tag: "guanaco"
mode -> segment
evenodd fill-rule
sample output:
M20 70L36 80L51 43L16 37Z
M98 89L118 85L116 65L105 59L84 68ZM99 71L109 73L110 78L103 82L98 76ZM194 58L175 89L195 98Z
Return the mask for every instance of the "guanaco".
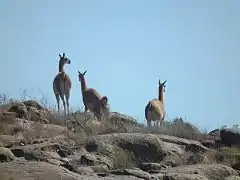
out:
M148 102L145 108L145 116L147 123L148 126L151 126L151 121L156 122L155 126L159 126L159 121L160 123L160 127L162 127L165 116L164 102L164 98L165 86L166 81L165 80L162 84L160 80L159 79L158 95L158 99L154 99Z
M65 53L63 53L62 57L59 53L60 60L59 61L59 71L57 75L55 77L53 81L53 91L55 95L57 102L58 113L60 113L60 98L61 98L63 105L64 109L64 113L66 116L66 104L67 104L67 108L68 114L69 116L69 102L71 86L72 85L70 77L68 76L64 70L64 65L66 64L70 64L71 62L65 55ZM65 105L65 100L66 98L66 103ZM65 96L65 99L64 98Z
M87 71L86 69L86 71L82 73L79 70L78 73L79 80L81 84L82 98L86 113L88 110L94 113L97 118L97 119L101 119L103 116L108 119L110 114L109 110L110 110L107 96L103 96L103 98L95 89L91 88L87 88L85 77L84 77Z

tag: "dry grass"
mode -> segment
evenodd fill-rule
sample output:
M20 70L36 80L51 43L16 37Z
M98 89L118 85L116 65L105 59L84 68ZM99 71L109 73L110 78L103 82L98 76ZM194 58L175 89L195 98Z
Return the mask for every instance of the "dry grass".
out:
M6 173L5 174L1 174L0 179L3 180L18 180L14 178Z
M89 119L93 118L90 113L85 114L79 111L77 112L72 111L70 116L64 116L62 112L59 116L54 106L50 104L47 98L44 94L39 98L28 92L24 90L21 97L20 96L20 101L24 101L29 99L36 100L42 105L49 110L47 118L50 124L52 124L69 127L69 129L75 129L75 139L81 139L84 137L99 134L103 134L115 132L127 132L131 133L138 132L144 133L163 134L184 138L192 140L198 140L198 141L207 139L211 138L207 134L207 132L198 130L197 128L189 123L184 122L182 118L176 118L172 121L164 123L164 128L155 128L153 127L149 128L144 126L140 124L136 125L129 124L123 123L125 124L117 124L113 118L111 121L103 121L101 126L91 123L85 124ZM21 129L14 129L8 125L14 122L11 120L5 120L3 124L1 125L0 129L0 133L5 134L15 134L15 132L22 131ZM12 99L3 94L0 94L0 107L6 108L7 104L14 102L15 100ZM39 135L40 127L33 132L36 133L36 137L41 136Z
M15 120L15 118L6 116L0 116L0 134L9 135L14 135L19 134L19 133L24 131L24 128L19 124Z
M192 125L188 123L186 123L180 119L178 123L177 124L175 119L175 121L165 121L164 126L163 128L153 127L141 127L133 128L132 127L131 132L138 133L144 133L159 134L163 134L171 136L173 136L190 140L193 140L200 141L214 139L210 136L209 136L206 130L205 131L201 131Z
M231 148L227 147L223 147L221 148L220 148L219 152L227 154L235 154L240 156L240 148L238 147L233 147Z
M236 150L237 149L232 150L231 148L226 148L225 146L222 150L221 148L220 151L211 153L208 154L208 158L211 164L212 163L217 163L226 165L231 167L231 166L240 161L240 155L239 151L240 149ZM238 153L235 152L238 151Z

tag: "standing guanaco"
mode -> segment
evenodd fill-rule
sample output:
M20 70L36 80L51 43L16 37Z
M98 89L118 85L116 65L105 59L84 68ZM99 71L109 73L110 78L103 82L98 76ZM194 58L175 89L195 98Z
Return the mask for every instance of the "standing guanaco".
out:
M71 86L72 85L70 77L68 76L64 70L64 65L66 64L70 64L71 62L65 55L65 53L63 53L62 57L59 53L60 60L59 61L59 70L58 74L55 77L53 81L53 91L55 95L57 102L58 109L58 113L60 113L60 97L63 103L64 109L64 113L66 116L66 105L67 103L67 110L69 115L69 102ZM65 98L67 100L65 104Z
M156 122L157 127L159 125L158 123L160 122L160 127L162 127L165 116L164 102L164 98L165 86L166 81L165 80L162 84L160 80L159 79L158 98L159 99L154 99L148 102L145 108L145 116L147 123L148 126L151 126L151 121Z

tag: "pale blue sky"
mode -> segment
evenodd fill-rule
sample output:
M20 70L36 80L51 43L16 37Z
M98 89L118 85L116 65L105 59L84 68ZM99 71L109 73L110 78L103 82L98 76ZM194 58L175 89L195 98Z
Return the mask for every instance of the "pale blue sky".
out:
M239 79L240 35L240 1L236 0L201 0L195 1L191 0L148 0L68 0L41 0L36 1L24 0L1 0L0 5L0 18L1 22L0 35L1 70L0 77L2 77L1 90L11 96L16 98L20 96L20 88L37 91L38 89L47 94L51 103L56 103L52 88L52 81L58 70L59 53L65 52L71 63L65 69L72 79L73 84L71 94L70 105L76 108L82 107L82 98L77 75L77 71L88 70L86 77L88 87L96 88L102 95L107 95L113 111L121 112L137 118L140 122L144 122L144 108L149 99L157 98L157 84L158 78L166 80L165 105L168 119L178 116L186 116L187 120L201 128L211 129L226 124L230 126L239 122L240 83Z

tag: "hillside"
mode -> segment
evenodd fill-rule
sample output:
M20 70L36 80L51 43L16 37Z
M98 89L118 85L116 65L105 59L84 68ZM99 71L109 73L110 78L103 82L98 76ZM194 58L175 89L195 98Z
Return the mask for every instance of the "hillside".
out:
M238 132L230 133L226 130L216 130L210 133L202 132L192 125L178 118L171 122L165 122L163 129L153 128L148 128L141 124L138 124L136 120L128 116L116 112L112 112L110 119L99 121L90 113L74 112L69 116L58 115L53 109L47 108L35 100L28 100L24 101L6 101L1 104L0 125L0 180L28 180L32 179L43 180L57 180L104 179L108 180L115 179L137 180L144 179L176 180L180 179L197 180L221 180L219 179L231 180L240 179L240 150L236 145L240 140Z

